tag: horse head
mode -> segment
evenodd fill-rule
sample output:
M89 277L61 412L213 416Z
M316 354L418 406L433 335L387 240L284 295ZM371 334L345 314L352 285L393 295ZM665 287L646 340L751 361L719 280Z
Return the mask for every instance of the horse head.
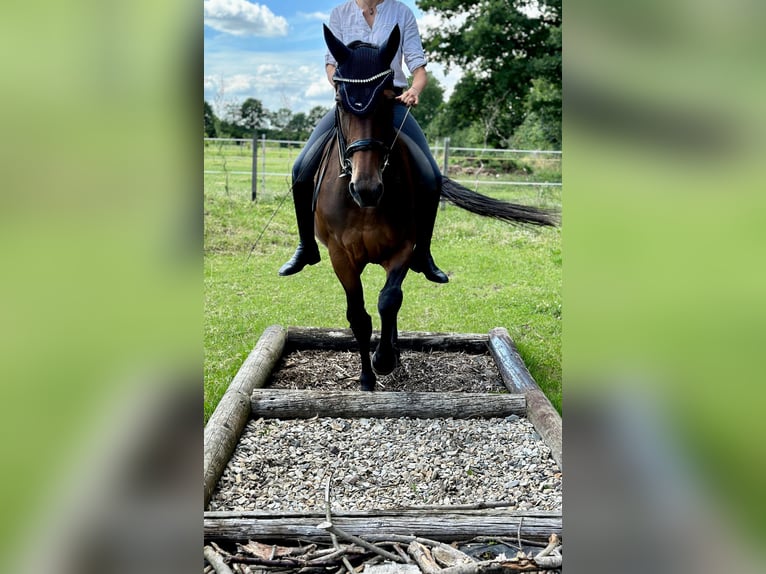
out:
M335 74L338 145L342 169L341 176L349 177L349 192L359 207L376 207L383 194L383 172L390 150L386 142L391 141L393 100L395 96L393 89L393 73L391 63L399 47L400 31L397 24L386 41L379 46L361 42L353 42L347 46L334 36L328 27L324 25L324 36L329 50L338 63Z

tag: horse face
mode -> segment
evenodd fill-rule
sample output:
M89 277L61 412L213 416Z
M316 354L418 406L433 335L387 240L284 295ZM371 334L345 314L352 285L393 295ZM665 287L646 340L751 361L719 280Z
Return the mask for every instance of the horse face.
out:
M345 149L343 159L346 169L350 168L349 192L360 207L376 207L383 195L383 182L382 173L388 154L388 144L392 139L392 125L393 75L390 64L398 49L400 36L399 27L395 26L386 42L379 46L356 42L346 46L331 33L325 25L324 32L328 48L338 62L338 67L335 75L338 116L338 125Z
M391 141L392 109L393 91L387 90L382 95L382 101L376 105L373 114L362 117L342 111L338 114L339 128L346 143L344 162L350 171L349 190L352 197L360 207L376 207L382 198L384 190L383 181L383 170L387 161L389 150L387 143Z

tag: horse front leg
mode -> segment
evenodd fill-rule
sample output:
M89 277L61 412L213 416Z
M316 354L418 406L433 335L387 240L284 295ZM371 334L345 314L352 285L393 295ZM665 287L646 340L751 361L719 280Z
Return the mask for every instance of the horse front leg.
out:
M346 293L347 308L346 315L350 327L359 346L361 365L360 383L362 391L374 391L376 379L372 366L370 356L370 341L372 333L372 319L365 309L363 287L361 280L361 270L354 265L350 265L348 260L341 254L334 254L331 249L330 254L334 269Z
M409 268L408 263L389 266L386 283L380 293L378 301L378 309L381 319L381 333L379 342L372 360L372 364L375 372L381 375L389 375L399 364L399 352L397 346L397 317L403 301L403 293L401 286Z
M376 379L372 366L370 355L370 341L372 333L372 321L370 315L365 311L363 296L361 290L358 295L347 292L347 317L351 329L359 345L361 364L360 384L363 391L372 391L375 389Z

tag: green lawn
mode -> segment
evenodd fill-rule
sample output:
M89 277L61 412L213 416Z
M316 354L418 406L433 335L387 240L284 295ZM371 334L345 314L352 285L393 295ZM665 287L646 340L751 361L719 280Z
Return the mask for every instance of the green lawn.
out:
M266 327L275 323L283 326L346 327L344 293L323 250L323 262L288 278L279 277L276 270L291 256L297 241L291 197L285 199L290 184L284 176L268 176L265 191L259 187L257 202L250 202L250 175L205 174L205 247L204 270L205 302L205 419L209 417L233 376ZM434 235L433 254L440 267L450 275L450 283L443 285L432 284L418 274L409 274L403 285L405 296L399 319L400 330L485 333L498 325L507 328L534 378L560 411L561 405L561 282L562 262L560 229L523 229L476 216L448 204L439 214ZM561 206L561 188L495 186L479 188L482 193L511 201ZM373 265L364 272L367 309L377 330L380 324L376 309L377 295L384 282L384 271ZM285 172L297 150L279 154L269 152L266 171ZM249 170L247 156L227 160L227 170ZM206 158L206 169L220 170L213 161ZM219 152L210 146L205 156Z

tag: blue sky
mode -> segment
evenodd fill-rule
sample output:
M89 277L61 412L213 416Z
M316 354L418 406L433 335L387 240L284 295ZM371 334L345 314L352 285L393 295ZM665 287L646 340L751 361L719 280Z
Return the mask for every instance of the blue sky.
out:
M221 116L227 104L239 104L249 97L258 98L270 112L286 106L294 112L306 112L316 105L328 107L333 103L333 92L324 74L324 54L326 49L322 35L322 23L328 21L331 9L341 0L252 1L248 0L204 0L204 97ZM447 77L441 66L431 61L428 66L446 90L446 98L461 75L459 70L452 69ZM415 4L415 0L402 0L413 10L422 31L437 21L436 16L422 13Z

